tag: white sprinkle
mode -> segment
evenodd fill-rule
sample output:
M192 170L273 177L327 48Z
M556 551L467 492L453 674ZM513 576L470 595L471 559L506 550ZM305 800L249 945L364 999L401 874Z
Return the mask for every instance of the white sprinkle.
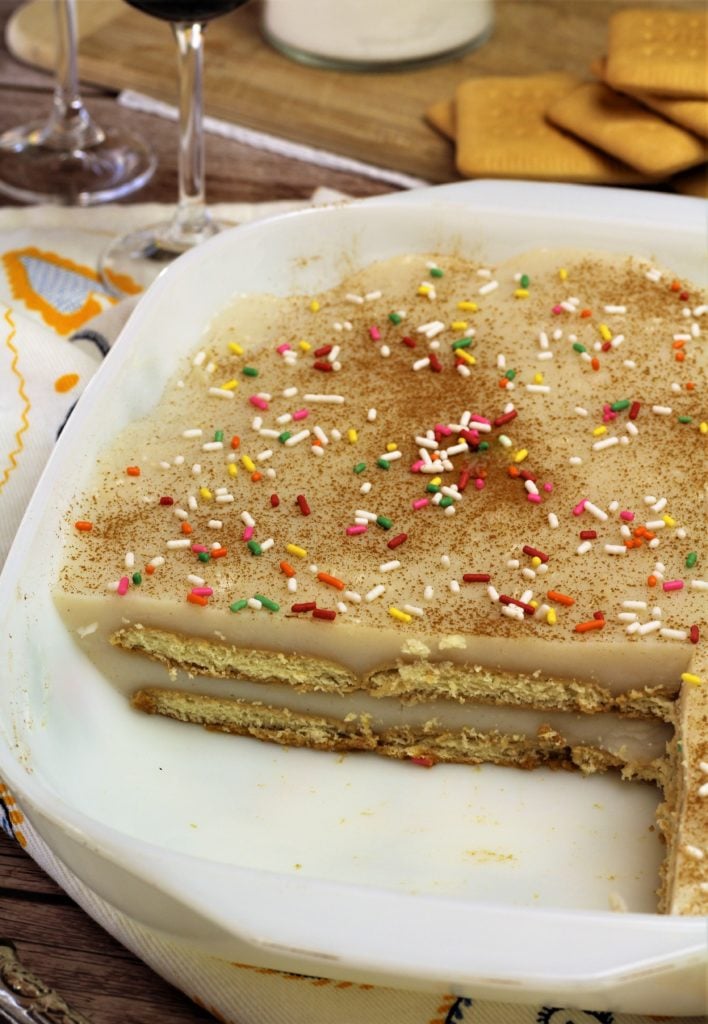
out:
M385 592L385 588L383 584L378 584L371 589L365 596L365 600L368 602L372 602L379 597Z
M293 386L286 388L282 391L282 396L286 398L291 398L296 396L298 392L297 388Z
M490 584L487 588L487 593L490 599L495 603L499 601L499 594L497 590Z
M337 611L341 614L345 614L348 613L348 607L345 603L341 601L337 601L336 604Z
M689 844L685 844L683 848L686 855L692 859L697 860L704 860L704 851L700 848Z
M377 417L377 410L374 408L370 408L367 413L367 422L374 422Z
M622 607L629 609L644 610L647 608L647 604L645 601L635 600L626 600L622 602Z
M558 517L555 513L551 512L548 515L548 521L549 525L552 529L556 529L559 525L559 521Z
M467 365L463 363L459 363L456 367L458 374L466 378L471 376L471 370Z
M627 553L628 549L625 545L604 544L604 551L609 554L619 555L623 555Z
M213 442L208 442L202 445L202 450L206 452L222 450L224 446L223 442L217 441L211 441Z
M571 456L568 461L570 465L575 466L581 465L583 460L580 456Z
M617 617L618 621L627 623L637 621L638 617L636 612L625 611L625 612L618 613Z
M365 294L365 299L368 301L372 301L378 299L382 297L382 292L379 290L375 290Z
M645 274L646 279L656 283L662 279L662 273L657 268L653 268L648 271Z
M217 530L223 528L223 521L215 519L211 519L206 523L208 528Z
M661 497L654 503L650 506L652 511L658 513L662 512L668 503L666 497Z
M649 521L645 524L648 529L653 531L658 530L665 528L666 524L663 519L655 520Z
M165 564L165 560L163 556L155 556L148 564L153 567L157 568Z
M661 627L660 621L656 620L652 620L641 624L637 632L642 636L659 631Z
M383 453L379 458L389 463L397 460L402 458L402 452L399 450L395 450Z
M603 522L607 520L608 516L606 512L595 505L590 501L586 499L584 509L591 513L594 517Z
M248 606L253 609L260 610L263 606L261 601L254 597L252 597L247 599Z
M552 350L548 350L537 353L537 359L547 361L552 360L554 357Z
M550 393L551 389L550 385L534 384L526 384L526 390L533 393L537 393L546 394Z
M540 331L539 334L538 339L540 347L545 350L549 348L549 341L547 333L544 331Z
M580 406L576 406L574 410L576 414L582 417L586 417L589 415L588 410Z
M327 435L323 429L319 425L315 425L312 432L313 432L316 438L320 441L322 445L326 445L329 443L329 439Z
M412 369L416 372L430 365L430 357L424 357L419 359L412 364Z
M604 312L611 314L625 314L627 310L625 305L604 305Z
M310 436L310 430L306 428L290 436L284 443L286 447L292 447Z
M637 632L640 628L640 621L636 621L631 623L627 626L625 630L627 634L632 635Z
M493 280L480 287L478 291L480 295L486 295L492 292L498 288L498 281Z
M230 494L220 494L222 495L217 495L215 499L216 503L226 504L234 502L234 496Z
M184 510L176 506L173 513L175 517L183 521L188 519L188 513Z
M673 411L671 407L658 405L653 405L651 408L652 412L658 415L671 415Z
M303 396L303 400L315 403L330 404L343 404L345 400L344 396L333 394L318 394L308 393Z
M274 545L274 538L270 537L260 543L261 550L266 551L270 550Z
M454 594L460 594L460 585L458 581L452 578L449 583L449 587L450 591Z
M358 294L350 293L345 294L345 298L348 302L359 305L364 303L364 298Z
M206 351L200 350L194 358L192 365L196 367L200 366L203 364L206 357Z
M609 436L611 437L604 438L593 443L592 448L597 451L605 449L617 445L621 439L615 436Z
M687 639L689 635L687 631L668 628L663 628L659 631L661 636L667 639L677 640L681 641Z
M394 570L400 567L401 563L399 560L392 560L387 562L379 564L379 572L389 572Z
M588 540L584 540L576 549L576 553L580 555L584 554L591 550L592 546L591 542Z
M524 567L522 570L522 574L526 579L533 580L536 578L536 572L532 569L528 567Z
M625 336L621 334L614 336L611 340L610 344L613 349L617 349L625 340Z
M191 543L190 539L186 538L182 538L178 539L168 540L166 543L166 547L169 549L181 549L190 547Z
M208 390L208 394L212 396L227 399L232 399L236 396L234 390L217 387L210 387Z
M345 599L352 603L360 603L362 599L360 594L358 592L347 590L342 593Z
M369 493L372 488L371 482L365 481L360 488L360 493L365 495Z
M312 454L318 457L324 457L324 447L321 445L312 444L311 449Z
M698 590L702 592L708 590L708 581L700 579L693 579L690 584L692 588Z
M125 558L124 565L125 563L125 568L130 569L134 568L135 562L135 554L131 551L125 552Z
M159 465L161 466L159 467L166 470L171 468L169 463L165 461L160 461Z
M404 604L402 609L409 614L419 617L424 617L425 613L424 609L416 605Z
M702 762L699 762L699 770L705 774L708 774L708 762L704 761L700 761Z
M197 463L195 463L192 467L192 474L196 476L200 475L201 471L201 464Z

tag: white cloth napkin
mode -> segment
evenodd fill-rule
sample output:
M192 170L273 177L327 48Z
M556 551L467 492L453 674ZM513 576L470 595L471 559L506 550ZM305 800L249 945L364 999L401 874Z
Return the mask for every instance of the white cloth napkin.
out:
M133 299L118 304L104 292L95 270L99 254L112 235L163 218L165 210L154 203L69 211L61 208L0 209L0 567L24 509L62 425L132 308ZM97 923L147 964L226 1024L649 1024L649 1018L600 1010L484 1003L452 993L430 994L297 975L222 961L162 937L106 904L61 864L24 817L10 792L0 783L0 823ZM225 205L214 209L218 216L242 222L302 204L272 203L247 206ZM689 1024L689 1018L662 1018L668 1024ZM320 191L313 201L329 201L334 194Z

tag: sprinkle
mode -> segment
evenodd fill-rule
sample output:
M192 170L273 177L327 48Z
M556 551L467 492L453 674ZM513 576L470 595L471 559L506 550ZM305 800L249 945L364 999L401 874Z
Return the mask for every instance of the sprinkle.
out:
M344 590L346 587L345 583L341 580L326 572L322 571L317 573L317 579L339 590Z
M378 515L375 520L376 524L380 526L382 529L387 530L391 528L394 522L389 518L382 515Z
M603 628L605 624L604 619L596 618L579 623L574 626L574 631L580 633L584 633Z
M530 545L524 545L522 549L524 553L535 558L539 558L542 563L548 562L549 556L542 551Z
M698 557L697 552L693 551L687 554L685 560L685 564L687 568L694 568L697 563Z
M401 533L394 537L386 544L389 549L394 549L401 545L408 539L408 535L405 533Z
M290 554L302 558L307 558L307 550L300 546L290 543L286 545L286 551Z
M491 579L491 575L488 573L465 573L462 578L464 582L479 582L488 583Z
M324 394L308 393L303 396L305 401L314 403L331 404L343 404L345 400L344 396L333 394L334 395Z
M684 585L684 581L679 579L674 579L676 580L665 581L661 584L664 591L675 591L683 589Z
M90 532L93 528L93 523L89 521L80 520L75 522L75 528L80 532Z
M546 595L548 599L556 602L565 606L571 606L575 603L575 599L569 596L554 590L549 590Z
M394 570L400 567L401 563L399 560L392 560L387 562L379 564L379 572L389 572Z
M703 860L704 854L703 850L695 846L687 844L682 848L687 856L694 860Z
M234 391L231 389L219 387L208 387L208 394L215 397L230 399L234 399Z
M186 600L190 603L203 607L208 605L208 600L206 596L201 595L197 594L192 591L187 595Z
M301 494L296 496L296 502L303 516L308 516L312 513L309 505L305 496Z
M410 613L405 612L391 605L388 610L389 615L399 621L406 623L411 622L413 617Z
M365 596L365 599L367 602L371 602L376 599L384 593L385 589L384 584L378 584L371 589Z

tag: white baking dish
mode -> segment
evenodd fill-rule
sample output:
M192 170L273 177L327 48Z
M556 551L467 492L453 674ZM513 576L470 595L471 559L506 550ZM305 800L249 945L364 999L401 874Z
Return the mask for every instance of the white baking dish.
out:
M478 182L455 185L274 218L225 233L179 261L144 295L110 357L82 398L38 487L0 580L0 620L4 625L0 664L0 772L30 819L60 859L101 897L140 921L216 955L252 964L352 980L459 993L509 1002L534 1001L636 1012L695 1014L705 1013L708 940L705 919L660 917L652 912L661 848L652 824L657 795L650 787L603 778L446 765L430 771L365 755L340 756L280 748L143 716L131 710L119 687L88 662L59 620L49 593L62 555L56 540L60 514L93 465L96 453L124 423L150 409L179 357L194 347L210 317L239 291L310 292L328 287L355 267L402 251L458 251L490 262L539 245L573 245L645 255L696 281L705 277L705 209L699 200L649 193L550 185ZM620 915L607 910L612 893L619 893L633 912Z

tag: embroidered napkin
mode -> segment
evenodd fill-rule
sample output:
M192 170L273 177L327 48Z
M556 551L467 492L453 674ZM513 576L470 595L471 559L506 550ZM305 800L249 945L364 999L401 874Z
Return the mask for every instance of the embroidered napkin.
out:
M4 559L27 501L65 420L132 309L133 300L115 301L104 291L95 269L99 254L112 235L162 218L165 211L154 203L86 210L65 210L60 208L0 209L0 567ZM0 781L0 823L93 919L149 966L225 1024L513 1024L648 1024L651 1018L600 1010L488 1003L475 1000L475 994L423 993L298 975L228 962L167 940L106 904L66 869L34 831L6 787ZM218 216L242 222L298 205L289 202L247 206L224 206L214 209ZM666 1024L689 1024L690 1018L662 1017ZM332 193L317 192L313 201L332 199Z

